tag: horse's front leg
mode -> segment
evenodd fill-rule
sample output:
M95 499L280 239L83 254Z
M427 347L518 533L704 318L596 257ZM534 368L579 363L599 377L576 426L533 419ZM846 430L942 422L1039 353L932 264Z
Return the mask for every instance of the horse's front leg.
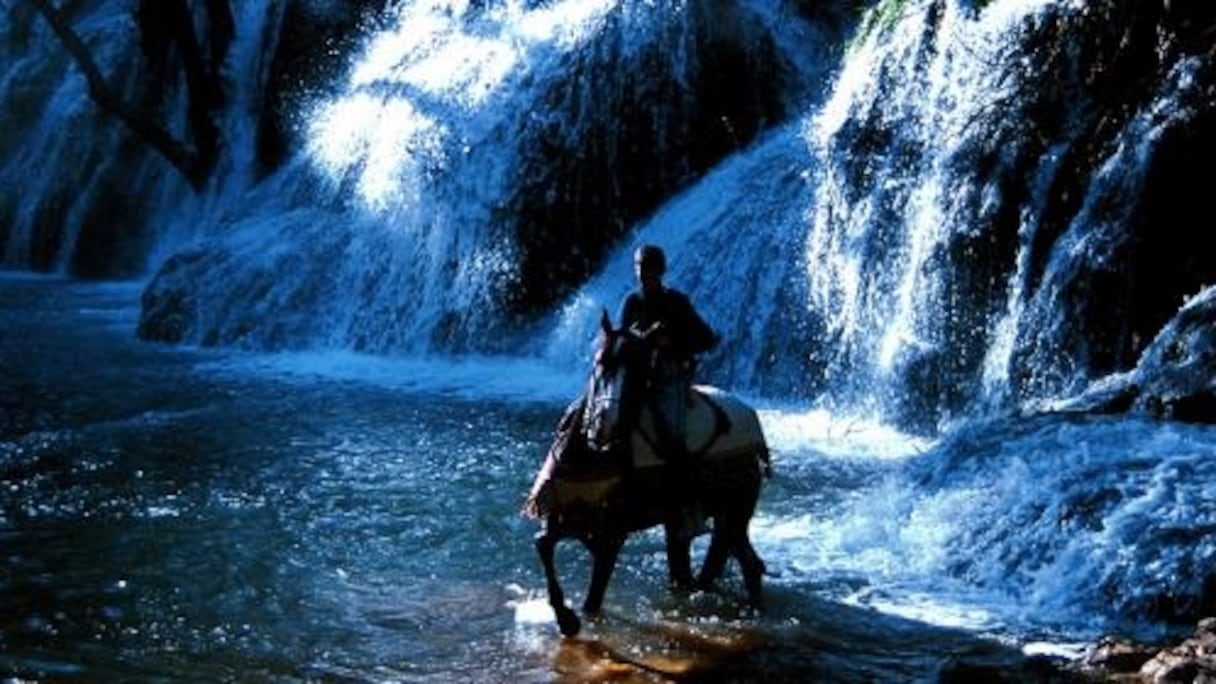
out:
M694 579L691 567L691 551L692 537L685 528L681 520L669 520L665 525L665 546L668 568L669 582L673 588L683 591L688 591L694 588Z
M564 636L574 636L581 630L581 623L576 613L565 604L564 594L558 579L554 560L555 556L555 550L559 537L546 530L537 534L535 544L546 574L548 599L557 619L559 629Z
M598 613L601 609L604 596L624 542L624 537L618 534L586 540L585 544L593 557L593 565L591 577L586 597L583 606L584 613L589 614Z

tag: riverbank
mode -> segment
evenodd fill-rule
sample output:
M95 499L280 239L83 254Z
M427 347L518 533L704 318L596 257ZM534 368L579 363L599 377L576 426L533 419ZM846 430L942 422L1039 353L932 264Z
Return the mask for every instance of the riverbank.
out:
M1104 681L1125 683L1190 682L1216 682L1216 616L1200 620L1193 634L1179 643L1162 647L1139 644L1118 638L1107 638L1096 644L1082 665L1082 671Z

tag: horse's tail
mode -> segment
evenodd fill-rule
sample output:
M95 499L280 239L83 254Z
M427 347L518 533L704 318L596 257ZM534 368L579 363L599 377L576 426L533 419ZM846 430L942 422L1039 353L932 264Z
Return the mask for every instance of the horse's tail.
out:
M766 443L758 452L756 456L761 468L762 473L765 479L771 478L772 474L772 468L771 453Z

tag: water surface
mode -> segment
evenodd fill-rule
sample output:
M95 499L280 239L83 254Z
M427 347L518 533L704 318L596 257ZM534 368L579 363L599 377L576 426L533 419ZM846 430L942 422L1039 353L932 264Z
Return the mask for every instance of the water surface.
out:
M315 354L261 354L147 344L134 339L139 286L11 276L0 279L0 538L0 675L46 680L513 681L652 680L687 673L744 681L928 681L972 667L1027 673L1022 651L1034 629L999 617L1004 605L989 592L933 593L934 569L898 567L898 550L878 539L858 509L858 501L898 508L899 494L877 499L918 444L895 436L889 455L876 437L863 457L839 435L805 415L769 407L763 413L779 470L764 492L752 533L770 568L766 609L759 613L744 608L737 570L732 566L719 593L677 596L667 592L661 538L653 532L629 539L609 592L604 618L590 622L580 639L561 639L543 597L543 578L531 542L537 526L517 513L559 414L580 380L521 360L391 359ZM573 602L581 600L588 560L576 545L564 545L558 554Z

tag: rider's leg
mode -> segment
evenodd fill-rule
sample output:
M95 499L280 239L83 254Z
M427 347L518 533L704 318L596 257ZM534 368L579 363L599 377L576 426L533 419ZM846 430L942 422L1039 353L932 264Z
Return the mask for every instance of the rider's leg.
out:
M687 401L688 383L682 378L677 377L654 385L651 405L658 445L661 451L660 456L670 464L684 466L689 458L686 443L687 413Z
M685 377L677 375L655 385L651 404L657 438L662 457L667 463L672 501L672 526L687 536L694 536L700 531L701 515L696 508L698 487L691 457L686 446L686 438L689 383Z

